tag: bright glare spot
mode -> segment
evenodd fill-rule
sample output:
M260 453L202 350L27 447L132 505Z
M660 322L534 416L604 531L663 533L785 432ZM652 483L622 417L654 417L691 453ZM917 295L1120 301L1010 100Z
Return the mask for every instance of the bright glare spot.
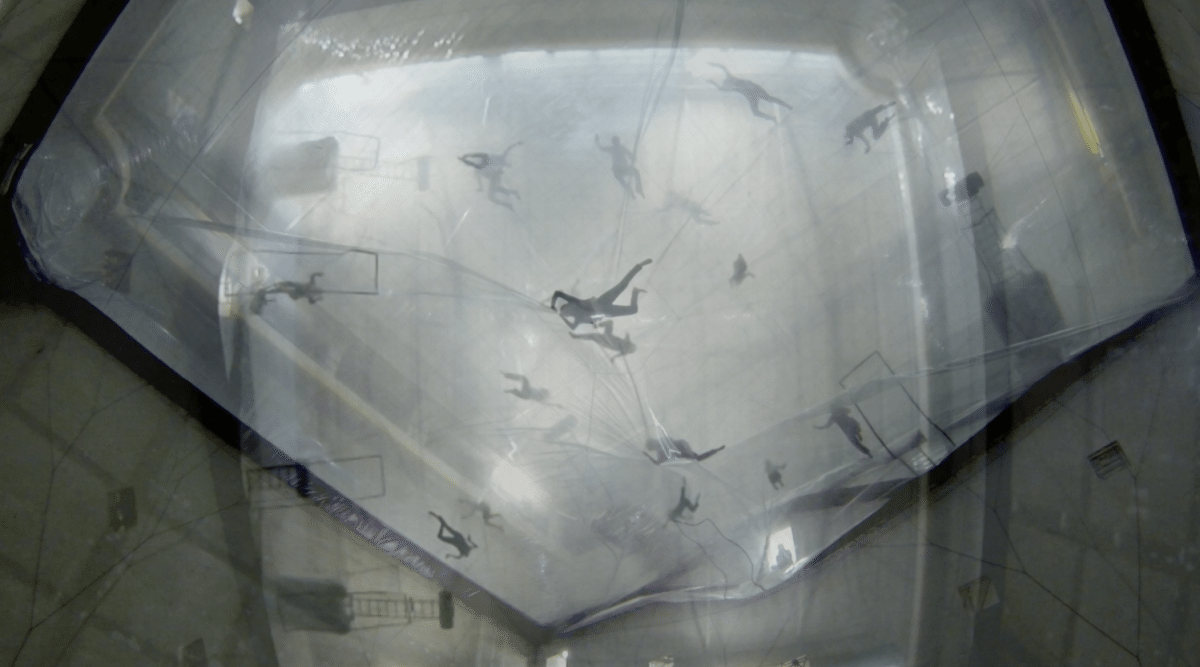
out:
M767 551L767 560L772 570L781 570L790 567L796 560L795 547L793 533L790 526L786 526L770 534Z
M956 176L955 172L948 170L944 171L944 177L947 188L953 188L956 181Z
M567 651L563 651L562 653L547 658L546 667L566 667L567 663Z
M933 114L940 115L944 113L943 107L930 95L926 95L924 100L926 108Z
M649 667L673 667L674 663L673 658L668 656L665 656L649 661Z
M545 495L534 483L532 479L525 473L508 461L501 461L494 470L492 477L492 485L502 492L519 500L541 502L545 501Z
M250 18L253 13L254 9L253 5L247 0L235 0L232 16L235 21L238 25L244 25L246 21Z

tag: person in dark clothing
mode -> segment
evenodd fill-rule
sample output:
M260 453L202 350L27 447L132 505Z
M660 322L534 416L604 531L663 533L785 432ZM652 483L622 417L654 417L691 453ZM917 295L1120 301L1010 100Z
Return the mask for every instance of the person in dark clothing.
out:
M735 286L739 285L748 277L754 277L753 273L748 272L748 263L740 253L734 263L734 272L732 276L729 280L731 286Z
M519 191L503 187L502 183L504 168L508 166L507 156L512 149L522 143L516 142L508 147L503 153L497 155L479 152L464 154L458 158L461 162L475 169L475 176L477 183L477 191L482 191L482 182L485 178L488 182L488 198L492 202L512 210L512 205L508 202L500 199L500 195L511 195L520 200Z
M878 141L886 130L890 121L895 115L886 117L881 121L877 119L878 114L895 105L895 101L884 105L880 105L861 114L852 120L845 128L845 145L851 145L855 138L862 140L865 146L864 154L870 152L870 144L864 135L866 129L871 129L873 138Z
M316 272L311 274L307 283L300 283L292 281L282 281L256 291L250 306L251 312L256 314L260 313L265 304L270 301L269 295L280 293L285 294L294 300L306 298L310 304L314 304L321 299L322 290L315 283L317 277L322 276L323 272Z
M698 508L699 498L699 494L697 494L695 501L690 501L686 495L686 480L684 480L680 493L680 498L675 508L671 510L668 516L671 521L679 521L685 512L695 512Z
M636 274L645 266L651 263L652 259L647 259L634 266L618 284L598 297L587 299L580 299L561 291L555 291L552 296L550 307L555 310L557 302L562 299L565 303L559 313L572 331L585 321L595 325L601 320L609 318L634 314L638 313L637 295L645 290L636 288L632 291L630 305L618 306L614 302L628 286Z
M632 198L636 194L644 197L640 173L634 165L635 159L634 153L621 144L619 137L613 135L611 144L607 146L600 143L598 135L595 135L595 144L602 151L610 154L612 161L612 171L615 178Z
M709 80L714 86L723 91L739 93L745 97L753 114L760 118L775 121L773 117L761 111L759 107L759 102L768 102L792 110L791 106L782 100L769 94L763 87L756 83L732 75L727 68L720 64L709 62L713 66L722 69L725 74L725 79L719 83Z
M702 461L725 449L725 445L699 454L694 451L686 440L669 438L653 438L646 441L645 448L649 451L643 452L655 465L678 460L685 460ZM653 456L648 452L655 452Z
M783 483L781 471L786 468L786 463L777 465L772 463L769 459L766 462L766 471L769 481L775 490L777 490L783 487Z
M867 456L873 458L873 456L862 441L861 425L850 415L849 409L843 406L838 406L833 409L826 424L813 427L819 429L826 429L835 424L842 430L846 437L853 446Z

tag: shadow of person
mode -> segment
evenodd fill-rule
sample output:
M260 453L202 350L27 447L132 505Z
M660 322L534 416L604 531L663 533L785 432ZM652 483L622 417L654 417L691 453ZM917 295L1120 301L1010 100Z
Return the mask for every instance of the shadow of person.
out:
M570 332L571 338L589 340L604 348L618 352L609 360L615 363L616 359L637 351L637 345L631 341L630 334L626 333L625 338L619 338L612 333L613 325L611 321L605 321L602 325L602 333L578 334Z
M428 513L438 519L440 523L439 530L437 536L438 539L453 546L459 551L459 555L446 554L446 558L461 559L467 557L472 549L478 548L469 535L466 536L450 527L441 516L432 511Z

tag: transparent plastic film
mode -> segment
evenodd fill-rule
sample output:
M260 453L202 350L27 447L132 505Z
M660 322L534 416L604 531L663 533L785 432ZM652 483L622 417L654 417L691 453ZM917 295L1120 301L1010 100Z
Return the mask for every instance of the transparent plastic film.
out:
M24 169L16 208L33 265L48 279L82 295L253 429L363 510L536 622L574 628L646 603L751 598L776 588L985 426L1005 405L1066 360L1184 294L1193 269L1153 137L1131 78L1103 23L1062 31L1060 25L1093 8L1004 5L874 1L726 4L715 2L564 3L516 1L446 8L443 3L131 2ZM1002 18L1040 27L992 35Z

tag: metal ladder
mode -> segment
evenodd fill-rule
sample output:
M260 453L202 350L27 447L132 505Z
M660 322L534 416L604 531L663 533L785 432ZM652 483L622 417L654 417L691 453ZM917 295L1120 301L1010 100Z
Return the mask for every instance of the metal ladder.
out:
M401 619L408 623L418 620L434 620L439 618L439 606L437 600L418 600L410 597L384 593L350 593L351 610L355 618L374 618Z

